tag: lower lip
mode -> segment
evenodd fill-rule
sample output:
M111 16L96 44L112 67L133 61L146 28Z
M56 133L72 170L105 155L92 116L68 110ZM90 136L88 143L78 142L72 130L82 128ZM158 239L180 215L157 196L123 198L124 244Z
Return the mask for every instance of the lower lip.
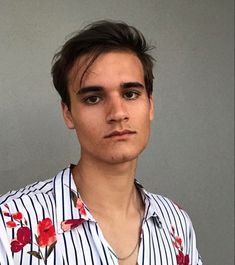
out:
M123 140L127 139L133 136L134 135L136 134L134 133L125 133L127 134L118 135L114 135L109 137L110 139Z

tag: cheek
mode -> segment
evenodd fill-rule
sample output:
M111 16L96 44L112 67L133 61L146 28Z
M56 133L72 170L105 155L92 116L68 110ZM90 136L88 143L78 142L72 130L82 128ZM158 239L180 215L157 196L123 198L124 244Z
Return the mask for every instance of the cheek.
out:
M81 116L79 120L76 120L75 125L76 132L79 139L84 140L91 141L98 137L101 133L101 130L103 126L101 124L100 125L96 114L95 116L93 112L93 115L85 115Z
M73 118L76 129L81 130L87 130L85 129L92 125L92 121L94 118L94 112L93 114L89 111L84 108L83 108L80 106L78 106L72 113Z
M146 106L138 108L138 110L134 112L136 123L137 121L140 125L143 124L149 124L151 120L151 116L149 108Z
M136 124L138 124L138 129L141 135L141 138L147 140L149 137L151 124L150 115L149 111L143 111L138 113L138 116L136 116Z

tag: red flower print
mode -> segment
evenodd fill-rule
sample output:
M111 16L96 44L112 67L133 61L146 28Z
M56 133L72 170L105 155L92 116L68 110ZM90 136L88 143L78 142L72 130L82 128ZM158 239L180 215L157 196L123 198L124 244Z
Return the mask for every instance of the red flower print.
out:
M55 229L52 222L50 218L46 218L44 219L38 223L38 238L37 242L40 247L50 246L51 245L56 242L56 236Z
M32 239L31 234L31 230L27 227L20 227L17 231L17 238L12 240L11 243L11 251L13 252L17 252L21 250L26 244L31 243Z
M20 227L17 232L17 238L21 243L25 245L29 243L31 243L32 239L31 234L31 230L27 227Z
M10 228L14 228L18 225L13 221L9 221L7 222L6 223L7 227Z
M23 216L24 215L20 212L15 212L17 213L13 213L12 216L15 220L20 220L18 221L22 220Z
M78 208L81 215L86 215L86 212L84 204L80 198L77 198L76 207L77 208Z
M11 215L10 213L6 212L4 212L4 216L11 217L15 220L14 222L13 220L6 222L7 227L10 228L15 228L17 225L17 223L15 222L16 221L18 221L18 222L22 220L23 216L24 215L20 212L17 212Z
M86 216L86 211L85 206L83 202L77 195L75 192L76 191L70 190L71 198L73 202L75 208L76 207L78 210L79 208L79 213L84 216Z
M68 231L78 226L84 222L87 220L85 220L81 218L82 219L74 219L66 220L61 223L61 227L64 232Z
M174 244L177 249L181 248L182 243L182 239L180 237L176 236L175 239Z
M10 217L10 213L9 213L5 211L3 211L4 216Z
M13 229L20 225L16 234L16 238L13 238L10 244L11 246L11 250L13 253L21 251L25 245L29 244L33 245L34 244L38 246L38 251L28 251L27 253L39 259L43 260L44 264L47 264L47 260L50 255L54 249L56 244L56 236L55 229L52 222L50 218L46 218L39 222L37 227L38 231L38 235L35 235L36 239L36 243L33 242L32 237L32 232L28 226L28 221L24 218L22 213L20 212L11 213L9 207L6 203L5 206L8 210L3 212L4 216L14 219L6 222L7 227ZM46 251L44 255L40 247L50 247Z
M23 249L24 245L16 239L13 239L10 244L11 246L11 251L15 253L21 251Z
M179 254L176 256L177 260L177 264L180 265L189 265L189 255L184 255L182 251L179 251Z
M177 249L178 253L176 256L177 261L177 265L190 265L189 262L189 256L188 254L184 255L183 250L183 246L182 239L178 236L175 235L175 230L174 226L171 226L171 231L170 233L173 239L173 244L176 249Z

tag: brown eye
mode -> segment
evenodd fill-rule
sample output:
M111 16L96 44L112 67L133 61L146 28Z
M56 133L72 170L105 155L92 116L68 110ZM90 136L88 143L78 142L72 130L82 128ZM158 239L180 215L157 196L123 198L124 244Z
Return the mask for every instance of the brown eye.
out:
M140 93L136 91L128 91L130 92L127 92L124 94L124 98L128 100L133 100L139 97Z
M92 105L99 103L101 99L99 96L90 96L84 99L85 104L86 103Z

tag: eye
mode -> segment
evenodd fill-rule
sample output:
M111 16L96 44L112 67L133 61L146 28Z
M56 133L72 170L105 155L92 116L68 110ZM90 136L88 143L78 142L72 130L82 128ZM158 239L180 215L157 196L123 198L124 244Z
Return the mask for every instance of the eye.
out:
M101 100L102 99L98 96L90 96L88 97L83 100L86 104L93 105L99 103Z
M140 92L134 91L129 91L124 94L124 98L128 100L132 100L136 99L140 96Z

